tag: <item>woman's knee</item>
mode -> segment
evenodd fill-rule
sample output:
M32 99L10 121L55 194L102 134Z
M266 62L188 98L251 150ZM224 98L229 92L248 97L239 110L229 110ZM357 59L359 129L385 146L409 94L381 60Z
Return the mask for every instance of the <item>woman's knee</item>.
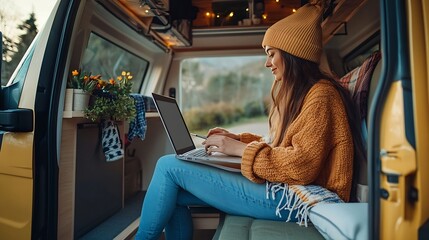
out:
M156 165L156 169L159 170L164 170L162 171L168 170L172 168L180 168L184 163L183 161L176 158L174 154L169 154L171 155L165 155L159 158Z
M170 165L170 163L173 161L171 160L176 158L175 157L174 155L165 155L161 157L160 157L157 162L156 165L156 169L163 169Z

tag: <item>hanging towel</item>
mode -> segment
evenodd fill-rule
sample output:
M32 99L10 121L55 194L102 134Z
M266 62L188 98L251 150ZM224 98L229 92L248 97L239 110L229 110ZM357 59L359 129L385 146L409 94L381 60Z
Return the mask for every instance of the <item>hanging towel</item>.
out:
M290 185L283 183L276 183L266 182L266 198L269 199L271 191L271 198L275 200L275 195L278 191L282 191L281 198L276 209L276 216L281 217L281 210L288 210L288 217L286 221L290 221L292 216L291 215L294 210L297 210L295 216L298 220L298 225L305 225L307 228L309 210L316 205L322 203L341 203L344 201L338 197L338 195L320 186L314 185Z
M118 160L122 158L124 154L124 152L122 148L122 142L119 135L119 130L117 124L112 120L105 120L101 122L102 132L102 147L107 161L109 162Z
M145 116L145 105L144 98L142 95L138 94L130 94L130 96L134 98L136 110L136 117L130 123L129 127L128 140L130 141L136 137L138 137L142 140L144 140L147 127L147 124Z

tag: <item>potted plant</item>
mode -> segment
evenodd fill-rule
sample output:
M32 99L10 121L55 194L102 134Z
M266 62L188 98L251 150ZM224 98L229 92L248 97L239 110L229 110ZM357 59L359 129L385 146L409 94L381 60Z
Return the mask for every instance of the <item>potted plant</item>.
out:
M123 71L116 79L110 79L109 81L105 81L100 78L92 92L92 100L88 107L84 111L84 116L93 121L99 121L101 129L101 137L102 147L107 161L114 161L120 159L123 155L122 142L119 136L119 130L117 125L117 121L122 121L129 120L135 117L136 113L136 109L134 99L130 96L132 83L131 84L132 75L128 72Z
M84 111L85 117L93 121L111 120L116 121L120 121L129 120L135 117L136 112L134 100L130 95L131 91L132 83L131 84L132 75L128 72L123 71L120 76L117 77L116 80L112 78L108 81L101 80L101 76L98 80L96 85L92 91L92 95L93 99L91 103Z
M88 105L91 94L101 77L100 75L93 76L89 73L84 72L79 70L73 70L71 74L73 75L69 79L68 84L68 88L73 88L73 111L83 111Z

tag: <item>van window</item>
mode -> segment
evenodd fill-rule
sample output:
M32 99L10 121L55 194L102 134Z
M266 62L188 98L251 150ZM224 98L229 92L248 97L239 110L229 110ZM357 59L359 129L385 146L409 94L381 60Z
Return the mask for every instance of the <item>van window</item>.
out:
M209 129L218 126L226 128L236 133L243 132L253 132L265 135L268 129L267 120L267 112L273 78L271 72L264 66L265 62L265 56L240 56L238 57L221 57L199 58L185 59L181 65L181 108L186 122L190 131L203 134L206 134ZM258 127L258 129L248 129L247 126L257 126L254 124L260 124L264 127Z
M3 102L0 107L0 109L13 109L18 108L19 100L21 96L22 90L26 76L27 76L29 66L34 53L38 38L36 38L21 61L16 70L15 69L16 74L11 77L7 86L2 86L2 92L0 96Z
M103 38L94 33L91 33L87 47L85 50L82 62L82 71L91 71L91 74L96 75L100 74L106 80L120 75L122 71L132 72L133 80L132 92L140 92L141 87L149 65L149 62L142 58L137 56L126 50Z

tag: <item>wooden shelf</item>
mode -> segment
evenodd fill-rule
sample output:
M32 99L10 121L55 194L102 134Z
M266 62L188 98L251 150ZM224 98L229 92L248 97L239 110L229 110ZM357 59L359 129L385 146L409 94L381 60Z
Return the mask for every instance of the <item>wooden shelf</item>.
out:
M63 114L63 118L80 118L84 117L84 112L82 111L64 111ZM159 113L157 112L146 112L145 114L146 118L157 117L159 116Z
M84 111L64 111L63 114L63 118L71 118L80 117L84 117Z
M146 118L157 117L159 117L159 113L157 112L146 112L145 114Z

